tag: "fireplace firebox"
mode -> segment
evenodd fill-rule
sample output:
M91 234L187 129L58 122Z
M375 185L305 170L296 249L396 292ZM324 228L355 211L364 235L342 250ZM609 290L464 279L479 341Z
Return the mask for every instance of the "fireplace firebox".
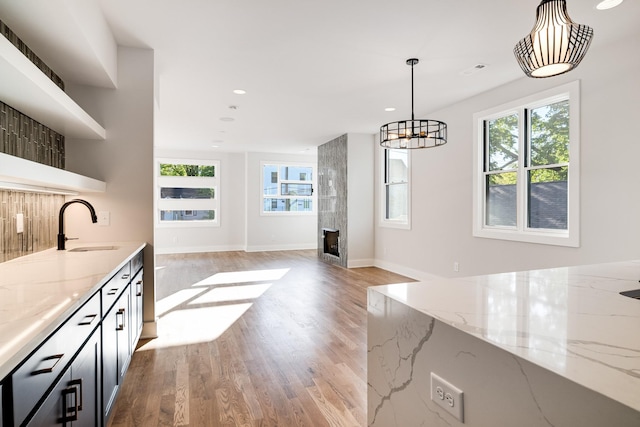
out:
M322 230L323 234L324 248L324 253L332 255L338 257L340 256L339 249L339 230L323 228Z

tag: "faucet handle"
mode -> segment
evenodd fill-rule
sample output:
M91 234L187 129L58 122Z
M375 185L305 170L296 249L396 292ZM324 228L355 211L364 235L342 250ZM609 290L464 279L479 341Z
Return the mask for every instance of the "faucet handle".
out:
M77 240L80 238L66 237L65 236L65 241L72 240Z

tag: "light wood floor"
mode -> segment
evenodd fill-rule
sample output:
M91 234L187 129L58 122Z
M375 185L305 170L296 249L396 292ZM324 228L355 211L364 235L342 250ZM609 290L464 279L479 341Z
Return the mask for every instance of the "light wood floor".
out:
M111 420L113 426L366 426L366 287L374 285L411 281L405 277L374 268L345 269L320 262L314 250L252 253L236 252L157 256L157 299L160 338L142 343L134 354Z

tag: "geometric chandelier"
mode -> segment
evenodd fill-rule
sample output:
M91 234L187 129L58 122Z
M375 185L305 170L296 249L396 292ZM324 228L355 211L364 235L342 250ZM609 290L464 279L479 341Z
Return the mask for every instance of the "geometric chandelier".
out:
M411 58L406 61L407 65L411 65L411 120L405 120L386 124L380 127L380 145L385 148L402 149L413 149L437 147L446 144L447 140L447 125L443 122L435 120L419 119L414 119L414 80L413 69L414 65L418 64L419 60L415 58Z
M515 45L514 53L521 68L528 77L541 78L553 76L565 73L577 67L585 55L590 45L593 35L593 29L588 26L574 23L567 13L566 0L542 0L536 11L536 23L530 34Z

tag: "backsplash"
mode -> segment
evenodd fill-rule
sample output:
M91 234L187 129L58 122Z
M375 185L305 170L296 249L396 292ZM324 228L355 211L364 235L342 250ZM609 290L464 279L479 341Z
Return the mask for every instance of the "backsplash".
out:
M37 67L51 80L64 91L64 81L36 55L15 33L0 20L0 33Z
M58 195L0 190L0 262L6 261L36 252L55 247L57 243L58 223L58 213L65 201L64 196ZM20 212L24 217L24 232L19 234L16 231L16 216Z
M65 137L6 104L0 101L0 152L61 169L65 169Z

